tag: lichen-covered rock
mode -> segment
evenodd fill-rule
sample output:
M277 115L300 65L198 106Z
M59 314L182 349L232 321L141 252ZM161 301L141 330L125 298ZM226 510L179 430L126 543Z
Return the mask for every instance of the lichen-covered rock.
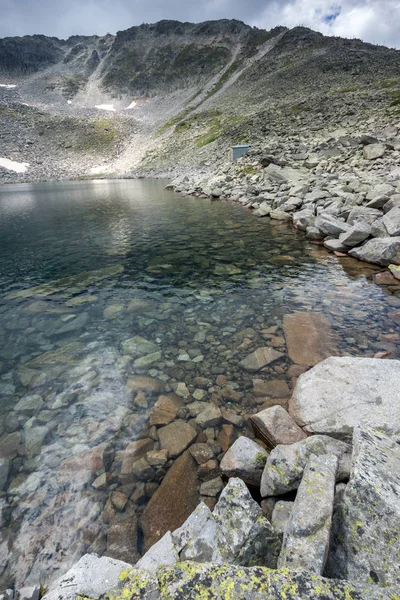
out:
M348 252L350 255L360 260L385 266L387 266L392 263L396 264L400 264L400 236L395 237L381 237L370 240L360 247L354 248Z
M335 516L332 538L332 549L329 555L326 572L331 576L360 581L373 581L382 585L400 584L400 447L394 440L378 431L365 427L359 427L354 430L353 466L351 476Z
M325 565L329 544L335 489L335 483L338 460L335 455L325 455L319 456L311 455L304 472L302 481L299 487L292 511L283 539L282 548L278 563L279 567L288 567L300 570L306 570L321 575Z
M161 566L168 565L173 565L179 560L178 549L170 532L167 532L157 543L152 546L140 560L136 563L135 568L139 568L153 571Z
M303 431L290 416L285 409L280 406L273 406L251 416L250 420L257 437L266 443L267 447L272 448L280 444L292 444L301 441L307 437Z
M269 522L263 515L262 509L252 498L246 486L241 479L232 478L224 489L212 515L218 524L226 546L235 558L232 562L246 566L257 565L267 566L272 568L276 567L278 557L280 549L280 540Z
M262 474L268 455L264 449L256 443L248 438L241 436L234 443L231 447L225 454L220 464L221 473L227 477L238 477L251 486L259 486Z
M124 575L118 589L106 595L104 599L113 600L144 600L267 600L396 600L400 591L395 588L381 588L374 585L326 579L313 573L292 571L285 569L275 571L264 567L256 567L248 568L231 565L199 564L191 562L182 562L171 568L163 568L154 573L136 569Z
M398 389L400 377L400 361L350 357L331 357L300 376L289 404L289 412L296 422L308 432L331 435L337 438L351 439L354 427L363 422L372 426L380 427L388 432L400 432L400 404L398 400Z
M294 501L286 501L280 500L274 505L271 521L272 526L278 535L283 537L290 519L291 514L293 509Z
M287 493L296 490L299 486L308 460L311 455L335 454L339 461L336 480L340 481L347 480L350 474L352 449L350 445L340 440L321 435L313 435L302 441L289 445L280 445L271 451L266 463L261 480L261 493L262 497L274 496Z

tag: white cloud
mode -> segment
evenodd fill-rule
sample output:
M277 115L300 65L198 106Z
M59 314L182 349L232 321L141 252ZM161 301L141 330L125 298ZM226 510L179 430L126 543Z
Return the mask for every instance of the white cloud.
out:
M289 0L284 3L274 0L253 23L260 27L265 27L269 28L279 23L291 27L298 25L303 25L328 35L333 35L350 38L359 38L367 42L386 45L400 48L400 0Z

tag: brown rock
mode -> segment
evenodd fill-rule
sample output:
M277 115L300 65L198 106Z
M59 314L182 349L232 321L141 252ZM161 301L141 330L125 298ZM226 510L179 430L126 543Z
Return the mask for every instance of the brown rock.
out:
M179 411L183 405L183 399L175 394L168 395L161 395L155 404L150 417L150 426L157 425L167 425L173 421L174 421Z
M223 424L221 429L217 437L216 442L225 453L233 443L235 439L234 429L233 425L229 424Z
M132 515L122 521L113 524L108 528L107 535L107 548L106 555L112 558L126 562L130 564L134 564L139 560L140 556L137 549L137 520L135 515Z
M168 450L164 449L158 451L157 450L153 450L147 453L146 454L146 459L148 463L152 466L162 466L167 462L168 458Z
M256 435L262 439L270 449L280 444L292 444L302 440L307 437L303 431L283 408L279 406L275 406L264 410L250 417L250 420Z
M163 381L147 376L136 376L128 379L127 384L128 389L135 393L142 391L150 394L155 393L163 393L165 389L165 385Z
M218 476L220 472L218 463L216 459L212 459L203 464L199 465L198 472L198 478L203 481L207 481L214 478Z
M222 412L223 420L230 424L232 424L238 427L242 427L244 423L244 421L243 417L235 412L235 411L227 409L223 409Z
M247 371L252 372L256 372L260 370L264 367L279 359L284 356L282 353L277 351L272 348L268 347L261 347L256 350L250 354L246 357L239 363L241 367Z
M286 373L287 377L291 379L293 378L297 378L302 374L307 371L307 367L306 366L293 364L288 369Z
M178 456L186 449L187 449L197 436L196 430L188 423L182 420L178 420L158 430L159 441L162 449L167 449L169 453L170 458L174 458Z
M138 460L134 462L132 468L132 472L139 480L146 481L154 479L155 475L155 471L149 464L146 459L143 457Z
M112 504L115 508L117 511L122 512L124 509L128 500L127 496L124 494L116 491L111 493L111 500Z
M283 320L283 324L289 356L294 363L307 366L314 366L328 357L334 355L338 355L338 336L332 329L328 321L320 313L306 312L301 312L284 315Z
M168 531L173 531L182 525L198 505L199 500L196 463L188 450L175 461L159 487L150 500L143 513L141 522L144 536L144 546L145 552Z
M280 398L284 398L290 396L290 391L288 386L285 380L279 379L268 381L263 380L259 379L253 379L253 389L255 395L261 397Z

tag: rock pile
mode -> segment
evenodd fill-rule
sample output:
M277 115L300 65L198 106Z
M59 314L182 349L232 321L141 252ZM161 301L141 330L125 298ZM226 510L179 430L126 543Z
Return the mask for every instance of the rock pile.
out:
M390 418L385 418L385 405L391 393L389 382L394 375L400 373L400 362L330 358L300 377L292 399L291 416L281 407L271 407L254 416L252 422L261 443L268 439L270 453L255 441L242 436L229 448L220 464L221 473L229 479L213 511L201 501L180 528L171 527L134 566L88 555L54 585L46 596L46 600L74 598L78 595L98 598L103 594L108 598L199 598L208 590L212 599L221 597L255 599L259 597L301 599L353 598L362 600L396 599L400 592L400 516L398 499L400 495L400 447L397 442L399 428L395 408ZM340 367L358 410L342 426L333 419L325 418L330 430L311 436L292 407L307 387L310 375L314 375L314 385L325 385L324 370ZM367 369L382 387L371 388L369 395L351 388L350 375L360 378L360 369ZM109 561L107 568L114 570L107 583L102 583L99 561ZM331 380L331 413L341 409ZM383 407L383 418L374 410L373 401ZM321 406L313 409L323 411L324 395L320 389ZM375 376L381 364L381 381ZM201 454L203 448L197 448L193 455ZM251 494L261 499L261 507ZM373 404L368 416L365 408Z
M317 141L317 136L309 142L314 147L301 158L294 152L300 137L287 135L276 148L277 155L264 156L269 149L263 142L256 143L249 156L230 166L223 165L207 175L187 175L179 177L172 182L171 187L182 194L186 194L231 199L254 211L255 216L290 222L311 240L322 244L331 251L352 256L360 260L384 266L400 265L400 184L398 128L389 125L382 116L381 122L375 124L378 136L343 135L342 131Z

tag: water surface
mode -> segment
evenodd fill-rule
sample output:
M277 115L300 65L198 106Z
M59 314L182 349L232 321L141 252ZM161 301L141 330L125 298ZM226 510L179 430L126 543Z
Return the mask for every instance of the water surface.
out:
M0 589L13 584L47 583L88 551L115 555L110 539L109 496L115 490L130 498L123 514L138 519L140 551L140 515L171 464L155 469L150 478L121 477L121 462L126 444L143 437L158 438L147 422L158 394L132 392L132 379L141 374L161 381L167 393L183 382L191 393L177 417L189 420L196 414L196 401L214 402L244 418L265 400L254 396L253 379L283 380L292 385L282 328L284 314L311 311L324 315L338 339L338 353L364 357L387 351L394 358L399 357L400 311L399 286L379 287L371 279L377 269L347 258L341 259L312 244L288 225L257 219L238 205L184 197L164 189L165 182L139 180L57 183L3 186L0 191L0 453L11 470L1 477ZM238 363L255 348L271 344L285 356L256 375L243 370ZM129 348L125 343L137 335L148 341L151 352ZM29 288L56 281L51 293ZM107 483L95 489L92 484L106 469ZM207 428L208 439L218 438L218 428ZM132 549L122 549L118 558L128 559ZM236 425L235 435L248 431ZM80 279L57 280L83 274ZM274 326L273 335L264 331Z

